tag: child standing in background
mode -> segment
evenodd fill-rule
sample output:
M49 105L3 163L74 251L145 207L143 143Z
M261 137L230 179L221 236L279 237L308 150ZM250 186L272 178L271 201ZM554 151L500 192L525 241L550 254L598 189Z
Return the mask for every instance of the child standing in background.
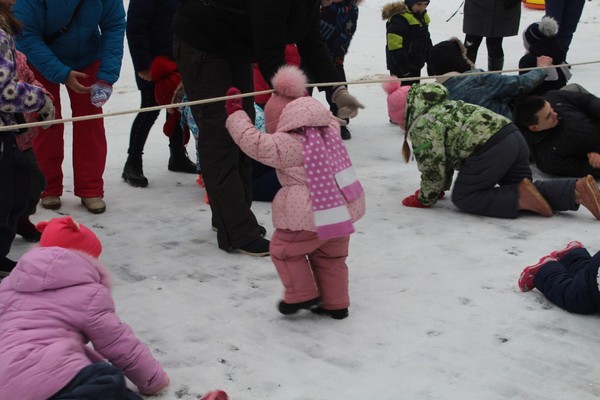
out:
M42 88L19 81L17 74L17 56L14 41L14 35L21 30L21 24L15 18L12 11L14 0L0 0L0 68L2 72L0 76L0 126L10 126L25 122L23 113L37 112L40 118L45 120L54 119L54 108L51 98L45 94ZM16 136L23 133L18 129L0 132L0 273L4 275L10 272L17 263L7 257L16 233L18 219L26 210L31 189L31 171L29 163L24 155L18 148Z
M332 61L343 81L347 81L344 65L344 60L352 39L357 27L357 22L359 14L359 5L362 0L322 0L320 28L321 36L326 43L330 53ZM331 100L332 92L331 87L325 88L326 99L330 107L331 112L336 116L338 110L337 105ZM347 140L351 138L351 133L346 125L341 126L341 135L342 139ZM349 123L349 117L344 120Z
M387 68L391 74L399 78L420 77L420 72L426 62L429 51L432 46L429 29L430 18L426 11L429 1L406 0L405 2L395 2L385 5L382 10L382 19L386 21L386 58ZM420 82L413 79L402 84L409 85Z
M318 100L306 95L306 77L297 67L283 66L271 80L275 91L265 107L266 134L261 133L243 110L241 98L226 100L228 118L226 125L234 141L249 156L276 168L282 186L273 201L273 223L276 229L271 240L270 254L285 289L283 299L279 304L279 310L283 315L293 314L302 309L309 309L315 313L329 316L335 319L347 318L349 304L347 259L350 235L354 231L353 222L362 217L365 211L364 192L353 171L349 157L341 139L337 120ZM227 95L239 94L239 89L231 88ZM315 166L316 162L323 163L324 167Z
M554 251L540 259L538 263L525 268L519 277L518 286L524 292L537 288L550 301L566 311L581 314L589 314L597 312L600 308L600 297L598 273L600 264L600 251L592 257L579 241L572 241L563 249Z

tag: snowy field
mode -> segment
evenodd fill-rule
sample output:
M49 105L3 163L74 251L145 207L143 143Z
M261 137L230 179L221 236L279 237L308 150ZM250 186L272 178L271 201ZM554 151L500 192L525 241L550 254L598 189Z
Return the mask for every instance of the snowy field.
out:
M539 292L520 293L516 281L523 267L572 240L580 240L594 251L600 249L600 223L586 210L556 214L552 219L527 214L516 220L502 220L463 214L447 198L431 209L405 208L400 201L419 186L419 174L415 163L404 164L401 156L402 132L388 122L384 93L379 84L356 84L349 88L367 107L351 122L352 140L345 142L367 194L367 213L352 236L349 259L351 300L350 317L339 321L303 313L290 318L280 315L275 308L283 290L270 259L226 253L218 249L204 195L194 176L167 171L168 141L157 122L146 145L143 170L150 181L149 188L132 188L121 180L133 114L106 119L109 153L105 176L107 212L99 216L86 212L72 192L71 160L65 160L65 192L60 212L40 209L31 219L36 222L68 213L94 229L105 247L101 259L114 276L114 297L121 317L148 344L173 380L167 392L156 399L194 399L212 388L225 389L234 400L431 399L592 399L600 397L600 317L572 315L548 303ZM367 0L362 4L358 29L345 62L349 81L372 80L385 75L385 25L379 14L384 0ZM573 64L600 60L600 1L587 2L567 60ZM447 22L461 0L433 0L429 7L433 43L462 34L462 10ZM105 112L135 110L140 101L127 49L120 77ZM599 95L599 64L574 65L572 80ZM506 69L515 68L524 51L520 37L505 38ZM252 207L260 223L272 234L271 203L255 203ZM523 8L521 31L545 13ZM18 257L31 246L17 237L10 257ZM481 45L478 67L487 68L485 45Z

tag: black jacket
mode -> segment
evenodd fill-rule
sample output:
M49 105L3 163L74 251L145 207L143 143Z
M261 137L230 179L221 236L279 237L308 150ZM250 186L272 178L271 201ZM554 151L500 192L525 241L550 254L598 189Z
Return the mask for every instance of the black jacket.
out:
M173 34L172 21L179 2L178 0L130 0L127 12L127 19L126 32L128 45L136 75L136 83L140 89L153 84L139 78L137 72L150 69L151 61L158 56L167 56L172 58L172 46Z
M540 171L559 176L580 177L590 174L596 177L600 177L600 169L593 169L589 164L587 157L588 152L600 152L600 99L590 94L579 93L562 90L548 91L544 96L558 114L560 123L554 128L538 132L531 132L525 129L522 131L530 147L535 162Z
M561 45L558 37L541 38L529 48L529 52L522 57L519 62L519 68L528 68L537 66L537 57L545 55L551 57L554 65L559 65L565 62L566 54ZM559 67L554 69L557 79L547 79L528 94L533 95L544 95L547 91L559 89L566 85L571 76L570 70L566 67ZM523 74L529 71L520 71L519 74ZM552 71L549 70L549 76Z
M296 43L304 67L309 79L315 82L330 82L337 81L339 76L331 61L328 49L320 34L320 0L182 0L174 18L174 30L179 39L200 50L240 61L257 62L260 70L266 80L270 80L280 66L285 65L284 52L286 44Z

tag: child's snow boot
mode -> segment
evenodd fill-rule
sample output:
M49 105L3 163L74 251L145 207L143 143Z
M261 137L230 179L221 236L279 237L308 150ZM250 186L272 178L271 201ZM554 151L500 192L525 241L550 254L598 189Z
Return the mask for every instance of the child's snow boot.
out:
M340 320L345 318L348 317L349 313L348 312L348 308L347 308L332 310L325 309L319 306L320 307L312 308L311 310L313 313L318 315L325 316L330 316L331 318Z
M320 302L320 298L318 297L313 299L302 302L296 303L287 303L283 301L279 301L278 308L279 312L284 315L289 315L294 314L300 310L305 309L310 310L317 306Z

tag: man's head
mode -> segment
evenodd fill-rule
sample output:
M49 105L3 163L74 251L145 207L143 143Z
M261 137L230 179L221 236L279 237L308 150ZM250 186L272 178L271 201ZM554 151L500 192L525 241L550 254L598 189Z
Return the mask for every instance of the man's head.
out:
M556 127L559 121L557 113L553 109L549 102L540 96L526 96L518 101L515 106L513 112L513 118L515 123L519 126L526 128L531 131L534 132L542 131Z

